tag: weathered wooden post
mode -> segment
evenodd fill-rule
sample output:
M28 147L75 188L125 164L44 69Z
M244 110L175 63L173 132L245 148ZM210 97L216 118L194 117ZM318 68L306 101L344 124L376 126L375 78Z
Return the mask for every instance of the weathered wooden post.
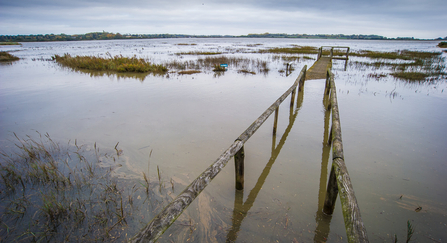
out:
M239 190L243 190L244 186L244 156L245 158L244 150L244 146L242 146L240 150L234 155L235 169L235 181L236 189Z
M320 47L318 52L317 61L321 58L322 54L322 47Z
M331 60L333 57L333 52L334 48L332 47L331 46L330 55Z
M347 47L346 56L345 64L345 68L344 71L348 70L347 69L347 67L349 56L350 47Z

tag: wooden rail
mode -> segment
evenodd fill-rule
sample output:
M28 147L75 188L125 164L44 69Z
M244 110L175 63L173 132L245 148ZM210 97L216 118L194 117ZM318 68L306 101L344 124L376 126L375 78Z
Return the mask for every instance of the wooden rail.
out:
M204 189L211 181L226 165L230 158L235 156L236 178L236 190L243 189L243 159L244 157L243 146L248 139L252 136L275 110L275 119L273 131L276 133L276 127L278 116L277 117L279 106L291 93L292 95L290 106L294 106L294 99L297 87L301 91L305 78L307 66L304 66L294 84L280 97L256 120L244 131L222 155L198 177L181 193L170 203L155 217L137 234L129 242L154 242L165 232Z
M333 213L337 196L337 193L340 197L347 236L348 238L348 242L369 242L368 239L366 229L362 221L359 208L357 202L348 172L344 160L340 121L334 77L330 69L328 69L325 90L325 95L330 95L330 107L332 115L332 125L328 143L332 144L333 153L332 156L332 165L328 183L326 196L324 205L323 212L330 215Z

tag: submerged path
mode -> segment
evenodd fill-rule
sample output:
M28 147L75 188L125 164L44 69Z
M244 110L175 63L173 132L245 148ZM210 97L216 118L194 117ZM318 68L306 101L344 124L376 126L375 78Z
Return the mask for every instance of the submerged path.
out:
M331 61L331 57L322 57L314 63L313 66L308 69L306 73L306 80L322 79L326 79L328 65L330 65Z

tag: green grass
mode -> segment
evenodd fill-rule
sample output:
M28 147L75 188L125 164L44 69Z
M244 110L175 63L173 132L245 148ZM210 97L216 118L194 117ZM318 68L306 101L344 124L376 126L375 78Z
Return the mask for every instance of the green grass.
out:
M1 51L0 54L0 62L7 62L19 60L19 58L15 56L10 54L7 52Z
M441 48L447 48L447 42L440 42L440 44L439 42L437 46Z
M141 58L131 57L116 56L108 58L104 58L92 56L76 56L74 57L68 54L61 56L57 55L53 56L54 60L61 65L75 69L80 69L96 71L107 71L126 72L147 73L164 74L169 70L165 66L161 65L152 64L148 62Z
M0 42L0 45L22 45L20 43L16 42Z

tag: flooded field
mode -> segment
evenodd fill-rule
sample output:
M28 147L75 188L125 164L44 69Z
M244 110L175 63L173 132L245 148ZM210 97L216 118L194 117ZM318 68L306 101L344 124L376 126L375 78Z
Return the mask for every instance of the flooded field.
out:
M20 138L38 137L37 131L43 134L48 133L52 140L73 149L75 143L85 145L86 153L94 158L97 148L103 153L114 154L116 158L104 156L114 169L113 177L144 190L144 172L156 187L148 202L138 198L145 193L135 190L135 205L152 204L151 208L132 216L137 219L120 225L123 234L116 234L118 242L130 238L213 162L266 109L293 84L303 66L311 67L317 54L278 54L257 52L272 47L315 46L349 46L353 52L363 50L387 52L399 50L442 52L435 41L378 41L259 39L158 39L154 40L128 40L38 43L24 43L20 46L0 46L0 51L8 51L21 59L17 62L0 64L0 146L3 153L10 154L17 149L15 134ZM443 242L447 240L447 126L447 83L445 75L430 76L423 81L405 81L393 77L389 66L366 65L378 60L352 56L345 72L344 61L335 60L333 64L341 122L345 160L370 242L392 242L396 236L400 243L406 240L408 220L414 226L414 242ZM235 192L234 167L232 160L163 236L158 242L346 242L346 234L339 200L332 217L321 214L330 167L330 148L324 144L328 132L329 116L323 105L324 80L308 80L291 113L289 109L289 97L280 107L277 136L272 138L273 116L269 119L245 145L245 190ZM52 60L52 55L122 56L144 58L155 64L171 64L170 72L163 75L154 75L75 71L59 65ZM207 65L198 67L198 59L223 56L240 62L229 63L228 72L215 72ZM10 222L5 220L3 210L1 235L5 237ZM285 62L291 62L295 70L288 76L285 72ZM200 73L181 75L178 70L198 69Z

